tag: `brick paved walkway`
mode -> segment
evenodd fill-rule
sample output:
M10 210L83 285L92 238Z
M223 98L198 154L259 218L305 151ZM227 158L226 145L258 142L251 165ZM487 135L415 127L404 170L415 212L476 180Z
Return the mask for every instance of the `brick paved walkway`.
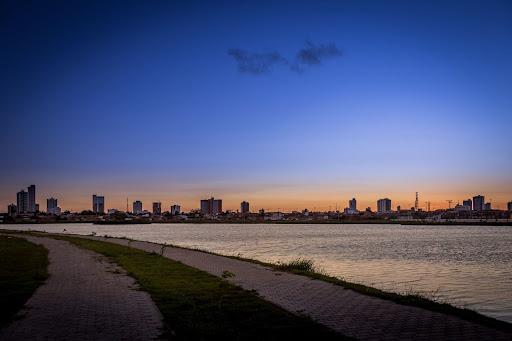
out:
M21 236L32 242L41 244L49 250L49 278L34 294L27 302L21 313L23 317L14 321L0 332L0 340L149 340L157 338L161 334L162 320L160 312L147 293L136 289L136 282L116 266L108 262L106 258L93 252L81 249L67 242L48 238Z
M264 298L290 311L309 315L312 319L348 336L366 340L512 340L512 334L499 331L463 320L459 318L414 307L401 305L385 300L364 295L332 284L298 275L275 271L260 265L197 251L171 247L166 247L163 255L169 258L218 276L227 270L235 274L230 281L248 290L255 290ZM82 236L89 239L103 240L144 250L160 253L161 245L148 242L130 241L123 239Z

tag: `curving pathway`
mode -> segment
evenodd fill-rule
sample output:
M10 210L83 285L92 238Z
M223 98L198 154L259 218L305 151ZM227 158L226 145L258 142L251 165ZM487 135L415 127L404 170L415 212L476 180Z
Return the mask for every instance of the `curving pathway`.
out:
M111 263L104 257L91 251L81 249L67 242L53 239L20 235L31 242L42 245L49 250L49 279L34 294L27 302L17 319L0 331L0 340L149 340L158 338L162 330L162 317L157 307L146 292L138 290L134 279L125 274L123 270Z
M256 290L263 298L276 304L289 311L308 315L314 320L348 336L363 340L499 340L512 340L512 334L492 329L457 317L410 306L400 305L393 302L361 294L333 284L271 269L260 265L198 251L167 246L164 250L163 256L202 270L219 277L226 270L236 274L229 281L248 290ZM81 236L76 236L125 245L150 252L161 253L162 245L148 242L130 241L125 239Z

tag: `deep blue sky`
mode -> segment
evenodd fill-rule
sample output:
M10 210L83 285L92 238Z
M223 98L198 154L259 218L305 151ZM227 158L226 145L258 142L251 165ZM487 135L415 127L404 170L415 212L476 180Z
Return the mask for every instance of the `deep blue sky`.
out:
M62 208L77 209L88 208L92 192L106 194L108 207L124 207L126 198L143 200L147 209L151 200L183 204L187 209L196 207L201 196L213 195L225 198L227 208L236 208L240 200L250 200L254 208L309 208L341 204L353 196L361 198L361 205L373 205L377 198L389 195L397 204L411 205L418 190L424 199L444 203L445 199L461 200L471 194L485 194L496 202L512 201L512 112L512 1L447 1L221 2L3 1L0 10L0 95L1 135L0 204L4 206L15 200L15 191L32 183L38 184L40 203L50 194L59 197ZM279 63L270 66L268 73L256 74L240 72L229 49L241 49L252 55L276 52L291 61L299 50L307 47L307 42L320 46L331 44L341 51L343 56L322 60L320 65L305 66L300 74Z

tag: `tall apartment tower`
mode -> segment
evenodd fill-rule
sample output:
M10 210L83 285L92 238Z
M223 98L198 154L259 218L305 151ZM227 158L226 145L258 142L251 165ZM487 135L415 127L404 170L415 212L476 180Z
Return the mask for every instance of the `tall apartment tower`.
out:
M49 214L60 215L61 213L61 209L62 208L58 207L58 201L57 199L52 197L52 198L47 199L47 213Z
M205 199L201 200L200 205L200 209L202 214L207 215L216 215L221 213L222 211L222 200L220 199L215 199L212 197L209 199Z
M387 198L383 198L385 199L379 199L377 202L377 212L380 213L387 213L391 212L391 200Z
M152 208L153 215L161 215L162 211L161 210L161 202L153 202L152 206L153 210Z
M351 198L353 199L349 200L349 209L354 212L357 211L357 202L355 198Z
M29 212L29 195L27 191L21 190L21 191L17 193L17 213L20 214L24 214Z
M171 215L176 215L180 214L181 210L181 209L180 205L174 204L175 205L171 205L170 210Z
M95 193L92 198L92 207L93 212L99 214L103 214L105 211L105 203L104 196L97 196Z
M512 201L507 203L507 207L509 212L512 212Z
M142 213L143 209L142 208L142 202L138 200L137 200L133 202L133 214L138 214Z
M476 195L478 196L473 197L473 210L476 211L483 211L484 209L485 201L485 197L481 195Z
M52 198L47 199L47 213L54 214L54 212L58 206L57 201L58 203L58 200L52 197Z
M30 185L28 188L28 212L32 213L36 212L36 189L35 185Z
M242 214L246 214L250 213L249 202L243 201L242 203L241 201L240 207L240 211Z

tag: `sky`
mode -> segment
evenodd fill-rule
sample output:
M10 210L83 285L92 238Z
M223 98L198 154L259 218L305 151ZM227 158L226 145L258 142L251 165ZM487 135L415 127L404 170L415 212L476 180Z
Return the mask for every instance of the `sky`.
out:
M212 196L224 199L224 209L237 209L242 199L251 202L251 209L285 210L343 208L353 196L358 199L358 208L375 207L377 198L391 197L394 206L412 207L415 192L420 192L420 206L431 200L433 208L447 207L447 200L459 201L480 193L503 209L512 198L512 2L508 1L156 1L4 1L0 2L0 118L2 123L0 169L0 212L16 199L16 192L34 183L37 187L37 199L43 209L49 196L57 197L63 210L90 209L92 193L105 195L107 208L125 209L126 201L142 200L145 209L151 209L151 201L161 201L165 209L176 203L187 209L199 208L199 199Z

